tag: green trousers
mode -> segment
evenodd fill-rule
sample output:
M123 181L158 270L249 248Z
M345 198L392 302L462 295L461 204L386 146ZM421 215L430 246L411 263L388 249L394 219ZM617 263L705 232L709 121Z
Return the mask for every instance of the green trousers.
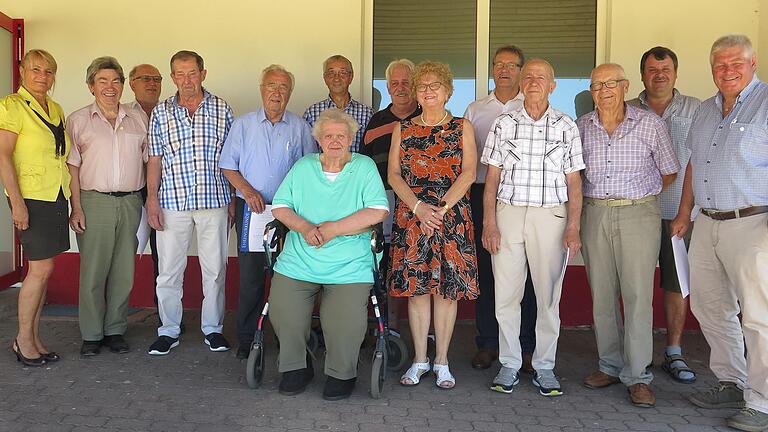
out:
M296 280L275 272L271 285L269 300L270 305L269 318L280 342L279 361L279 373L306 368L306 345L309 338L313 307L318 294L322 291L322 299L320 309L320 317L326 348L325 374L341 380L351 379L357 376L357 366L360 348L367 329L367 299L372 283L330 284L325 285Z
M88 341L97 341L107 336L124 334L127 328L127 309L129 296L133 286L135 257L138 245L136 234L141 218L142 201L138 192L121 197L115 197L93 191L81 191L81 203L85 217L85 232L76 236L80 254L79 303L79 320L82 338Z

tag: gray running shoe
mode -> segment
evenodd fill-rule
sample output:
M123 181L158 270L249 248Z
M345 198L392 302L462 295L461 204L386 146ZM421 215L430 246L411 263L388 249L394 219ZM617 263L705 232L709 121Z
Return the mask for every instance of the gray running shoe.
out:
M689 401L698 407L710 409L729 408L740 408L744 407L743 391L737 387L734 382L720 381L717 385L706 391L697 393L689 396Z
M743 408L735 415L726 420L728 426L735 429L751 432L758 432L768 429L768 414L751 408Z
M503 366L502 366L494 379L490 388L491 390L508 394L513 391L513 386L519 384L519 375L517 370Z
M549 397L559 396L564 395L557 378L552 370L545 370L536 370L532 382L535 386L539 388L539 393L544 396Z

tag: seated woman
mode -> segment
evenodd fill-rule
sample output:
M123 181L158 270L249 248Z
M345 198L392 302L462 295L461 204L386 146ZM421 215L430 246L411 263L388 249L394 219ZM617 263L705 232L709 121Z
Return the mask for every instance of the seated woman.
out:
M283 249L276 262L269 300L270 306L270 320L280 341L279 370L283 375L279 387L280 394L293 395L303 392L313 377L314 371L306 352L306 345L309 338L312 312L316 297L322 292L320 315L327 352L324 372L328 375L323 394L325 400L344 399L352 393L356 379L359 350L367 328L367 295L373 283L373 264L370 247L370 228L388 215L388 202L380 176L372 159L349 150L358 128L355 119L338 109L327 109L320 115L311 132L322 148L322 154L307 155L295 163L274 196L272 214L290 229Z

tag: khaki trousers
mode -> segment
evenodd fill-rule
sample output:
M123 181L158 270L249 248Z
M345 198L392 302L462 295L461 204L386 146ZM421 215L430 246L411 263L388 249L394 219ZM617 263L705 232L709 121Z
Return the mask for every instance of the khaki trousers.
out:
M81 203L85 217L86 228L83 234L76 235L80 256L79 297L79 320L82 340L93 341L101 340L104 336L123 335L127 329L127 311L129 296L133 286L135 257L138 245L136 234L141 217L142 200L138 193L116 197L93 191L81 191Z
M280 343L279 358L279 372L288 372L306 367L306 345L309 338L313 307L317 296L322 290L322 299L320 309L320 317L326 348L325 374L341 380L356 378L359 353L367 328L367 300L372 284L368 283L340 284L329 284L325 285L293 279L276 272L271 282L269 301L269 318Z
M653 344L652 337L652 304L655 268L659 253L660 243L661 216L657 200L632 205L612 207L597 205L586 198L583 207L581 228L582 250L593 300L593 319L599 357L599 369L606 374L619 378L627 386L639 383L649 384L654 377L647 367L652 361ZM623 301L624 318L623 324L619 298Z
M532 365L537 370L554 370L560 328L559 305L562 283L559 279L564 257L562 240L567 220L567 212L564 205L552 208L514 206L497 201L497 223L501 236L501 245L498 253L491 256L495 283L495 312L499 327L499 361L506 367L519 370L522 364L520 340L521 306L527 274L526 266L530 267L537 305L536 336L536 346L533 354Z
M768 409L768 213L724 221L716 221L701 213L697 218L692 236L689 254L691 277L691 308L711 349L710 358L710 368L719 380L734 382L743 389L747 407L766 413ZM739 311L742 315L741 325L738 318ZM747 354L745 360L744 340Z

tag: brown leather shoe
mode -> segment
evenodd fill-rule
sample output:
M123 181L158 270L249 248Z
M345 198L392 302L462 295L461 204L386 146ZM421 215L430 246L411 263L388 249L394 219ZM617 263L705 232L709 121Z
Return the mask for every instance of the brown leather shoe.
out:
M628 391L630 395L630 399L633 405L640 407L645 407L649 408L655 406L656 399L654 394L648 385L643 383L638 383L628 387Z
M583 384L586 388L595 389L607 387L611 385L617 384L621 381L619 378L607 374L599 370L597 370L584 379Z
M532 353L522 352L522 364L520 372L533 375L535 371L532 365Z
M478 369L488 369L498 358L498 349L479 349L475 355L472 359L471 364L473 368Z

